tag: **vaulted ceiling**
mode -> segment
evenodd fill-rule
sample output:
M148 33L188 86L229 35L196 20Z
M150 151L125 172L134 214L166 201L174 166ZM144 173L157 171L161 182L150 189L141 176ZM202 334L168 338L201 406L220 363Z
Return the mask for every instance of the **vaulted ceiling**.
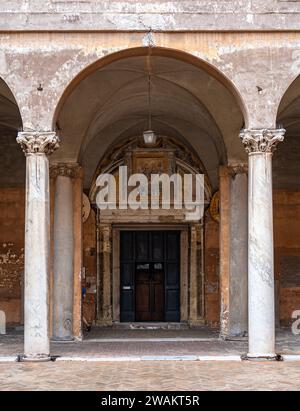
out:
M57 118L57 123L62 141L61 149L54 154L53 161L78 161L83 164L85 171L85 188L88 188L98 163L109 146L120 139L141 135L148 126L148 76L151 72L152 127L156 133L186 140L194 147L205 166L213 187L218 186L218 169L220 164L226 164L228 157L246 160L245 152L237 136L244 122L241 110L233 94L218 80L205 70L186 61L163 55L148 55L147 48L144 55L122 58L96 70L83 78L66 99Z

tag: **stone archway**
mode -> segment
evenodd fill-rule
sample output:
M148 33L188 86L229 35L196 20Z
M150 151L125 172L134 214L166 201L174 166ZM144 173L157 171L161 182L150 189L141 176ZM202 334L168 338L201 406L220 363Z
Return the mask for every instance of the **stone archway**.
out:
M133 136L141 135L147 126L148 112L148 77L150 71L152 78L152 126L157 134L165 135L179 141L183 136L202 161L211 185L211 192L219 191L219 168L229 163L238 164L246 162L246 155L237 135L245 123L243 105L233 85L215 68L201 60L179 51L160 48L146 48L132 49L111 55L97 62L86 69L70 84L62 98L55 113L54 122L62 141L61 148L52 157L53 164L80 164L83 170L83 191L88 194L99 159L103 157L110 146L117 144L117 140L125 140ZM211 324L220 324L219 241L219 228L217 222L211 221L210 225L214 236L208 240L210 253L207 257L210 275L204 291L209 295L207 309ZM80 285L77 277L77 289L73 294L80 295ZM229 272L225 270L221 275L229 279ZM80 320L77 309L76 323ZM228 239L222 238L223 244ZM74 258L70 253L69 258Z

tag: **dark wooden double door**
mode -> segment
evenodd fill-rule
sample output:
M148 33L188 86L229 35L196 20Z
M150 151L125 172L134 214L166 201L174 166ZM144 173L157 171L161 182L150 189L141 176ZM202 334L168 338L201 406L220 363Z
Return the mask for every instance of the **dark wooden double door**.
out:
M180 322L180 232L176 231L121 231L121 300L121 322Z

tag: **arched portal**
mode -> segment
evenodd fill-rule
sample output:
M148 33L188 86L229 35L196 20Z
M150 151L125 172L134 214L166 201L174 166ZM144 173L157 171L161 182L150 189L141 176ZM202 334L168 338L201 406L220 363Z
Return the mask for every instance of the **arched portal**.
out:
M92 210L83 227L83 249L84 283L90 310L87 316L105 325L120 321L120 298L116 297L123 281L119 270L122 252L121 232L143 231L148 239L152 238L150 232L156 230L166 233L170 230L181 232L180 260L175 262L181 267L179 274L185 284L184 293L181 286L181 301L186 300L174 318L195 324L200 323L218 324L220 319L219 240L218 204L213 218L208 208L212 197L220 188L219 172L221 166L226 167L230 163L238 164L246 162L246 155L238 137L240 129L247 123L244 107L233 85L215 68L199 59L179 51L148 47L129 50L106 57L83 71L70 85L63 95L55 113L54 122L62 141L61 148L51 158L53 164L79 164L83 171L83 191L94 206L94 185L97 174L106 161L110 171L116 156L123 162L137 165L132 171L140 169L156 169L159 163L167 175L183 156L185 168L192 167L194 157L207 180L206 217L197 225L189 224L181 218L170 216L168 220L156 214L156 220L149 218L144 220L140 210L130 219L120 221L114 212L108 222ZM141 147L138 143L149 126L149 76L151 80L151 126L161 142L161 147ZM143 263L150 265L155 262L149 260ZM136 157L138 151L143 159Z
M0 79L0 139L1 143L0 160L0 311L4 311L8 325L15 325L23 322L23 283L24 261L24 239L25 203L25 158L16 141L17 133L22 127L22 122L19 109L15 99L11 91L4 80Z
M289 325L294 321L293 316L293 312L299 309L300 302L300 227L298 223L300 216L300 137L300 77L298 77L290 86L283 97L278 110L277 122L283 126L286 130L285 141L279 145L274 160L274 209L275 239L275 267L277 286L277 317L283 326Z

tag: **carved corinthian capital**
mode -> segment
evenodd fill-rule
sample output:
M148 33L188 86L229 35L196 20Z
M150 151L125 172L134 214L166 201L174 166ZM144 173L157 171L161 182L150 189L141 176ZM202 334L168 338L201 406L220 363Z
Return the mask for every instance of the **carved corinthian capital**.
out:
M283 129L247 129L240 132L240 137L244 145L246 150L248 154L259 153L272 153L276 150L277 146L280 142L284 141L284 136L286 131Z
M59 148L60 141L58 137L55 132L43 132L34 131L30 132L21 132L18 134L17 141L20 145L26 155L39 154L51 155L55 150Z

